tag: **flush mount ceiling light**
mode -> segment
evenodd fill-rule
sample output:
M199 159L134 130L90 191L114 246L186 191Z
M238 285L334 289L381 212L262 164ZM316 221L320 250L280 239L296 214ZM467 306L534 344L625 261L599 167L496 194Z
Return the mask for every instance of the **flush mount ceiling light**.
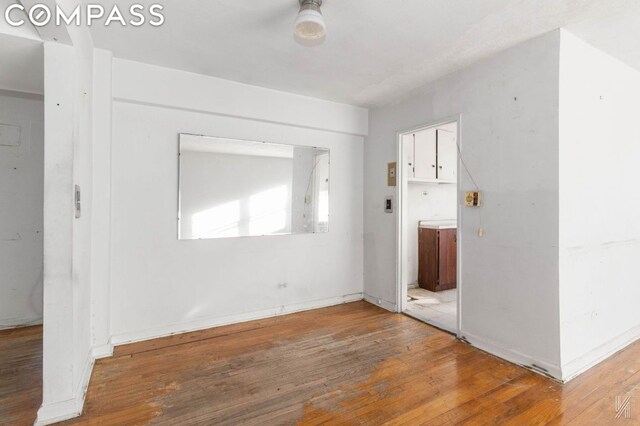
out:
M323 16L321 10L322 0L299 0L301 6L294 25L294 39L300 44L304 46L317 46L322 44L326 38L326 28Z

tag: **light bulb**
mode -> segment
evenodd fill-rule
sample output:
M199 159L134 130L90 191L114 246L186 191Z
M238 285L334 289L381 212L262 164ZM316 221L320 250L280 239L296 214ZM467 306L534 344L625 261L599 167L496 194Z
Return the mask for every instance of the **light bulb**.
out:
M294 39L300 44L304 46L317 46L322 44L326 39L326 26L320 9L321 1L315 0L305 0L301 2L301 8L294 24Z

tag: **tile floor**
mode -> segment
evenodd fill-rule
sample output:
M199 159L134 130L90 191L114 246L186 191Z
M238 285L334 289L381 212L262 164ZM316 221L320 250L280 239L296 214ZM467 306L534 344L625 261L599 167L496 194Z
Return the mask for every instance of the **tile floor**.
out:
M457 289L447 290L435 293L421 288L408 288L408 304L405 313L418 319L450 332L457 333Z

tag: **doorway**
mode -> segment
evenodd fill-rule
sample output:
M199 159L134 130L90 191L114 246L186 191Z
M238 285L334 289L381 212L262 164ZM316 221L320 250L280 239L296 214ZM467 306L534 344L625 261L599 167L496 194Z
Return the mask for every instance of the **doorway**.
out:
M460 117L454 117L398 133L399 158L398 171L398 266L397 286L400 311L419 320L451 333L458 335L460 320L459 298L460 290L460 231L459 175Z
M34 424L37 410L42 400L43 292L43 279L44 151L44 54L42 41L0 34L0 147L0 246L0 346L0 394L6 396L0 406L0 424Z

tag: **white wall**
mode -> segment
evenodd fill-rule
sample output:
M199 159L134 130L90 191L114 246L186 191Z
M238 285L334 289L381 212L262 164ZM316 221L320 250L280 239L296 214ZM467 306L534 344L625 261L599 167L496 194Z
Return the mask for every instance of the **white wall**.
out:
M285 123L296 126L356 135L365 135L368 131L368 110L348 105L259 87L208 76L161 67L148 65L126 60L114 61L114 73L119 76L114 92L115 99L196 111L205 111L219 115L273 123Z
M5 34L21 38L22 39L35 40L40 41L41 39L34 26L28 24L15 27L8 24L4 17L4 13L9 6L16 2L12 0L0 0L0 9L2 12L2 16L0 19L0 34ZM17 10L12 12L12 17L16 20L23 19L27 22L28 18L26 13Z
M93 72L94 50L88 29L70 26L68 30L73 46L52 42L45 42L45 168L44 227L44 321L43 358L43 402L38 414L37 424L46 424L80 415L93 364L91 280L93 224L92 218L93 160L92 144L93 140L92 123L94 106L93 91ZM82 189L82 217L75 220L73 204L75 183Z
M570 33L562 31L560 75L560 295L562 367L564 379L572 377L640 336L640 310L637 305L640 295L640 277L633 268L640 258L640 197L637 193L637 185L640 180L640 128L637 121L640 108L640 73L615 59L581 41Z
M365 144L365 291L372 300L380 299L383 306L396 308L396 214L384 214L384 197L395 193L386 183L386 163L397 160L397 132L461 114L461 142L464 159L484 195L484 206L477 209L462 208L459 222L462 266L461 284L462 324L461 334L474 344L498 355L523 364L536 364L559 377L558 236L558 108L559 30L526 42L479 62L416 91L403 102L370 111L370 134ZM469 176L461 170L461 190L474 189ZM475 234L481 225L486 230L483 238Z
M337 303L361 298L363 289L362 204L362 160L363 136L353 136L367 131L367 110L123 60L114 60L114 103L111 178L112 209L111 226L111 325L114 343L150 338L173 332L190 330L235 321ZM242 139L326 147L331 150L331 215L330 233L184 241L176 238L178 151L178 136L181 132Z
M44 152L44 106L40 96L24 95L17 93L0 91L0 164L0 255L0 329L42 323L43 290L42 285L43 263L43 214L44 180L43 174ZM9 127L18 133L18 145L8 146L15 141L9 141Z

